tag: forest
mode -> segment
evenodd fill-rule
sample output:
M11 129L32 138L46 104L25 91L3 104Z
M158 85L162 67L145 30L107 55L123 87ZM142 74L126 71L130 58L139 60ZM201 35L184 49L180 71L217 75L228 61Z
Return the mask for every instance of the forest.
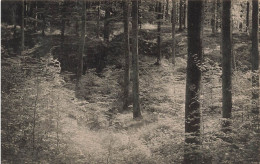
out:
M65 164L178 164L260 164L259 73L259 0L253 0L53 0L1 0L1 163L6 164L36 163Z

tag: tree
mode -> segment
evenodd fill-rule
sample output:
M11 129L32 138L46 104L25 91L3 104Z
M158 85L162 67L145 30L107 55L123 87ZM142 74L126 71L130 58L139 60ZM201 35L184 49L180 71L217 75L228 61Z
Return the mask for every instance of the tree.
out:
M258 49L259 41L259 29L258 31L259 23L259 4L258 0L253 0L252 3L253 8L252 11L252 56L252 73L253 71L252 80L252 88L253 86L252 99L253 107L252 111L255 113L259 114L259 71L259 47Z
M211 21L212 33L213 36L216 35L216 11L217 7L216 4L217 6L216 0L213 0L213 2L212 13L213 13Z
M126 110L128 106L129 103L128 102L129 89L130 73L130 67L129 69L130 63L130 54L129 35L129 4L128 0L124 0L124 9L123 13L124 17L124 50L125 60L124 77L124 86L123 105L123 110Z
M184 0L183 9L183 21L184 29L186 29L186 15L187 5L185 4L187 4L186 0Z
M86 26L86 1L83 1L82 8L82 20L81 18L82 23L81 36L81 43L80 41L81 45L78 59L78 80L79 80L83 73L83 57L85 49L85 42Z
M183 15L182 17L183 11L183 0L180 0L179 7L179 31L180 31L184 30L182 28L183 21L182 23L183 20L182 19Z
M172 0L172 62L175 66L175 31L176 17L176 0Z
M186 146L185 148L184 163L186 164L195 163L199 163L200 157L199 153L196 152L197 148L200 143L200 103L199 99L200 95L201 71L200 67L202 60L202 32L201 27L202 29L203 4L203 0L188 0L188 55L187 68L186 89L185 112L185 131L186 135L185 140ZM186 145L193 145L191 152L190 147Z
M157 55L157 60L156 64L159 65L160 65L161 61L161 27L162 11L162 4L159 0L157 3L158 10L157 8L158 15L157 13L157 22L158 20L157 25L157 46L158 50Z
M98 13L97 24L97 38L99 38L100 34L100 2L101 4L100 0L98 2L98 8L97 15Z
M25 4L24 0L22 0L22 19L21 34L21 38L22 36L21 43L21 51L24 51L24 24L25 26L24 21L24 11L25 13L24 7L25 9L24 2Z
M108 0L106 3L105 9L105 13L104 28L104 41L107 42L109 41L110 31L109 22L110 22L109 18L110 20L111 5L111 4L110 0Z
M232 43L231 36L232 38L231 25L231 1L227 0L222 2L223 7L222 12L222 94L223 98L222 103L222 117L227 120L225 120L223 124L223 129L224 131L228 130L230 123L228 120L231 118L232 100L232 92L231 94L232 86Z
M169 17L169 0L166 0L166 6L165 17L167 21Z
M133 71L133 118L139 118L143 117L141 115L139 97L139 73L138 54L138 0L132 0L132 36L133 34L132 41L132 47Z
M247 2L246 15L246 32L248 32L249 26L249 14L250 10L249 12L250 5L249 0Z

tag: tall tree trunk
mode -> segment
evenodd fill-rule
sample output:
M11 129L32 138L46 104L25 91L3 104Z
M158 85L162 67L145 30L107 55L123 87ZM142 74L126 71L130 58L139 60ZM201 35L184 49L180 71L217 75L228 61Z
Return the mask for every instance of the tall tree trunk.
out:
M169 0L166 0L166 6L165 17L167 21L169 18Z
M36 0L35 3L35 17L34 30L37 31L38 21L38 5Z
M252 80L252 85L253 89L252 96L252 102L253 106L252 111L257 114L259 114L259 37L259 28L258 30L259 24L259 4L258 0L253 0L252 3L253 8L252 11L252 73L253 71Z
M250 5L249 0L247 2L246 15L246 32L248 32L249 28L249 15L250 9L249 11Z
M223 6L222 13L222 94L223 98L222 111L222 116L224 119L228 119L223 122L223 131L228 131L229 129L230 122L231 121L227 120L231 118L232 102L232 51L232 41L231 20L231 1L227 0L229 1L224 1L222 2Z
M184 0L183 11L184 9L183 14L183 21L184 29L186 29L186 15L187 5L185 4L187 4L186 0Z
M100 2L101 4L100 0L98 2L98 9L97 13L98 11L97 15L98 13L97 24L97 38L99 38L100 34Z
M132 0L132 31L133 29L132 36L133 34L132 41L132 47L133 71L133 118L139 118L143 117L141 115L139 97L139 73L138 54L138 0Z
M45 17L45 13L42 13L42 20L43 18L42 23L42 36L45 36L45 32L46 22Z
M124 77L124 87L123 104L123 110L126 110L129 104L128 99L129 92L130 74L130 52L129 35L129 0L124 0L124 9L123 13L124 17L124 50L125 60Z
M215 37L216 33L216 11L217 7L216 4L217 6L216 0L213 0L213 2L212 6L213 4L212 11L213 14L211 22L212 31L212 35L214 35Z
M104 45L102 56L101 54L98 60L99 60L98 69L97 67L97 72L100 73L103 69L105 66L105 64L107 60L107 56L109 43L110 29L109 22L110 22L109 18L110 20L111 3L110 0L109 0L105 2L106 6L105 7L105 11L104 28L104 32L103 30L104 35L104 39L105 47Z
M217 7L216 12L216 32L218 32L219 26L220 12L220 7L221 9L220 4L220 0L215 0L217 1L216 4L217 2L216 9Z
M185 149L184 162L185 164L196 163L200 163L200 156L198 152L198 148L200 144L200 100L199 102L200 94L201 72L200 67L202 63L202 58L203 54L202 49L202 32L201 27L202 29L203 11L203 0L188 0L188 54L187 71L186 90L185 113L185 133L187 133L185 139L186 145ZM190 146L192 146L192 152L190 152Z
M172 0L172 62L175 66L175 33L176 17L176 0Z
M67 2L63 2L62 11L62 15L61 30L61 49L62 53L64 50L64 46L65 32L65 24L66 26L65 22L66 24L65 19L66 6L65 3Z
M183 30L182 26L183 22L182 18L183 16L182 17L183 11L183 0L180 0L179 7L179 31L182 31Z
M142 27L142 19L141 21L142 14L141 16L142 13L140 8L141 4L141 0L138 0L138 22L140 30Z
M21 51L24 51L24 42L25 38L24 37L24 25L25 27L24 20L24 13L25 11L24 6L25 8L24 3L25 3L24 0L22 0L22 18L21 33Z
M82 12L82 22L81 37L81 44L78 60L78 75L77 73L78 80L78 82L81 77L83 73L83 57L85 49L85 42L86 26L86 1L83 1Z
M157 60L156 64L159 65L160 65L161 61L161 27L162 11L162 4L159 0L157 7L158 5L157 13L158 11L157 18L157 22L158 20L157 25L157 46L158 50L157 55Z
M104 41L107 42L109 41L110 31L109 23L110 15L111 7L110 0L108 0L106 3L105 15L104 26Z

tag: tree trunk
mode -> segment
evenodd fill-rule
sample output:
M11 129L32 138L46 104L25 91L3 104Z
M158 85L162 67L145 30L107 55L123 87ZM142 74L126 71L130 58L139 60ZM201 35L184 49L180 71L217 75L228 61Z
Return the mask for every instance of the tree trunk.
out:
M35 17L34 30L37 31L38 21L38 5L36 0L35 3Z
M248 32L249 28L249 15L250 9L249 11L250 5L249 0L247 2L246 16L246 32Z
M202 63L202 58L203 54L202 49L202 32L201 27L202 29L203 11L203 0L188 0L188 52L187 71L186 90L185 113L185 131L186 135L185 140L186 145L185 149L184 162L185 164L196 163L200 163L200 156L198 152L198 148L200 144L200 100L199 102L200 94L201 72L200 67Z
M257 114L259 114L259 45L259 28L258 30L259 24L259 4L258 0L253 0L252 3L253 8L252 11L252 73L253 71L252 80L252 85L253 89L252 96L252 104L253 106L252 111Z
M159 0L157 7L158 5L157 13L158 11L157 18L157 22L158 20L157 25L157 46L158 50L157 55L157 60L156 64L159 65L160 65L161 61L161 27L162 11L162 4Z
M42 36L45 36L45 25L46 27L45 15L46 14L42 13L42 20L43 18L42 25Z
M109 23L110 15L111 7L110 0L106 2L105 16L104 25L104 41L107 42L109 41L110 31Z
M213 5L212 12L213 14L211 22L212 31L212 35L215 36L216 34L216 8L217 10L216 4L217 6L216 0L213 0Z
M232 44L231 17L231 1L223 1L222 4L223 4L222 15L222 94L223 98L222 111L222 116L224 119L228 119L223 122L223 131L225 131L229 130L229 128L230 122L227 120L231 118L232 102L232 52Z
M182 21L183 7L183 0L180 0L179 7L179 31L182 31L183 30L182 26L183 22L182 23L183 19Z
M172 64L175 65L175 33L176 17L176 0L172 0Z
M98 13L97 24L97 38L99 38L100 34L100 0L98 2L98 9L97 13L98 11L97 15Z
M216 9L217 7L216 12L216 32L218 32L219 26L220 12L220 0L215 0L217 1L216 4L217 2Z
M24 35L24 25L25 27L24 20L24 11L25 13L24 8L25 7L24 4L25 3L24 0L22 0L22 18L21 33L21 51L24 51L24 38L25 40Z
M123 12L124 18L124 50L125 60L124 77L124 87L123 104L123 110L125 110L127 109L129 104L128 99L129 92L130 74L130 53L129 36L129 0L124 0L124 8Z
M81 44L78 60L78 75L77 73L78 80L80 79L83 73L83 57L85 49L85 42L86 26L86 1L83 1L82 12L82 22L81 37Z
M139 75L138 52L138 0L132 0L132 22L132 31L133 29L132 36L133 34L132 41L132 47L133 71L133 118L139 118L143 117L141 115L139 97Z
M166 6L165 17L167 21L169 18L169 0L166 0Z
M183 21L184 29L186 29L186 15L187 5L185 4L187 4L186 0L184 0L184 4L183 9L184 10L183 13Z

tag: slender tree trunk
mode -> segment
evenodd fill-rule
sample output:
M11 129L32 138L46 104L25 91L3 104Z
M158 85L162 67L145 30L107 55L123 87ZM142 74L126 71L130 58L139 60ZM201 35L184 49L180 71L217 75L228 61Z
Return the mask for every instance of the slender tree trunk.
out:
M169 18L169 0L166 0L166 6L165 17L167 21Z
M162 11L162 4L159 0L157 7L158 5L157 13L158 11L157 18L157 22L158 20L157 25L157 46L158 50L157 55L157 60L156 64L159 65L160 65L161 61L161 27Z
M97 38L99 38L100 34L100 0L98 2L98 9L97 13L98 11L97 15L98 13L97 24Z
M247 2L246 15L246 32L248 32L249 28L249 15L250 9L249 11L250 5L249 0Z
M172 0L172 62L174 66L175 64L175 33L176 17L176 0Z
M107 42L109 41L110 30L109 23L110 15L111 7L110 0L106 2L105 16L104 25L104 41Z
M36 0L35 3L35 17L34 30L37 31L38 21L38 5Z
M141 4L141 0L138 0L138 22L140 30L142 27L142 23L141 19L142 15L141 16L142 13L140 8Z
M253 74L252 79L252 85L253 89L252 96L252 102L253 106L252 111L257 114L259 114L259 37L259 28L258 30L259 24L259 4L258 0L252 0L252 7L253 5L252 14L252 56L252 70Z
M85 42L86 26L86 1L83 1L82 12L82 22L81 37L81 44L78 60L78 80L80 79L83 73L83 57L85 49Z
M182 17L183 11L183 0L180 0L179 7L179 31L182 31L183 30L182 26L183 22L182 23L183 20L182 19L183 15Z
M130 52L129 35L129 0L124 0L124 9L123 13L124 17L124 50L125 60L124 77L124 85L123 106L123 110L126 110L129 104L128 99L129 92L130 74Z
M216 8L217 10L216 4L217 6L216 0L213 0L213 6L212 10L213 14L211 22L212 31L212 35L214 35L215 37L216 33Z
M225 119L230 119L231 117L232 103L232 55L232 44L231 17L231 1L223 1L222 4L223 4L222 15L222 94L223 98L222 107L222 117ZM225 131L229 130L230 121L226 120L225 120L223 124L223 131Z
M24 11L25 13L24 8L25 7L24 4L25 3L24 0L22 0L22 19L21 34L21 51L24 51L24 39L25 41L24 34L24 25L25 27L24 20Z
M45 36L45 25L46 27L45 15L46 14L42 13L42 20L43 18L42 25L42 36Z
M186 164L196 163L200 163L200 155L198 151L198 148L200 144L200 100L199 102L200 94L201 72L200 67L202 63L202 58L203 54L202 49L202 32L201 27L202 29L203 11L203 0L188 0L188 56L187 71L186 90L185 113L185 133L187 133L185 139L186 145L185 149L184 162Z
M185 4L187 4L186 0L184 0L183 11L184 9L183 14L183 21L184 29L186 29L186 15L187 5Z
M63 13L62 17L61 30L61 49L62 53L64 50L64 46L65 32L65 22L66 24L65 19L65 14L64 14L66 9L65 9L66 7L65 3L67 2L63 2L62 15Z
M132 47L133 71L133 118L142 118L140 109L139 94L139 73L138 54L138 0L132 0L132 31L133 29L132 36L133 34L132 41Z
M220 0L215 0L217 1L216 4L217 2L216 9L216 34L218 32L219 26L220 12Z

